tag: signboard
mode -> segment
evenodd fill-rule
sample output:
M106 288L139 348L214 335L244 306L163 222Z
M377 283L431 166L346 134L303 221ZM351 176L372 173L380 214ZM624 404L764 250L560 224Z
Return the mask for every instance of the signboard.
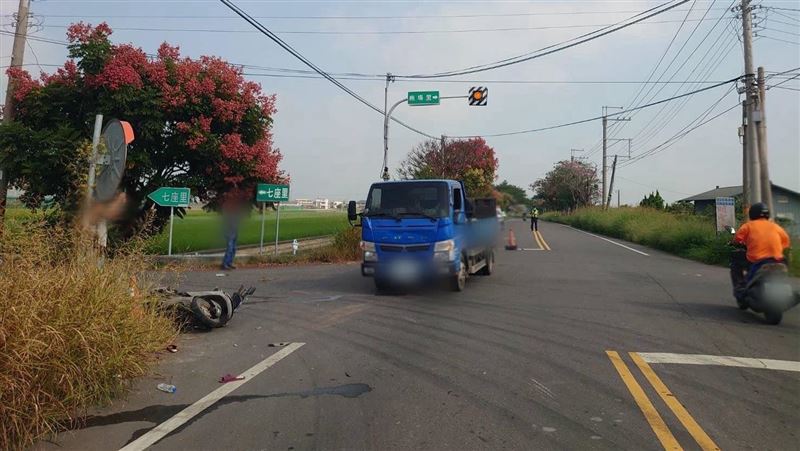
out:
M190 188L162 187L147 195L148 197L158 205L164 207L188 207L190 200Z
M188 207L190 200L190 188L186 187L161 187L147 196L161 207L170 207L170 219L168 245L168 255L172 256L173 229L174 221L174 207Z
M263 184L258 184L256 192L256 202L285 202L289 200L289 185Z
M716 206L716 230L719 232L726 232L729 227L735 229L735 199L732 197L717 197L715 202Z
M414 91L412 92L408 92L408 104L412 106L440 105L440 98L439 91Z
M479 86L470 88L469 93L468 100L470 106L486 106L488 101L488 88Z

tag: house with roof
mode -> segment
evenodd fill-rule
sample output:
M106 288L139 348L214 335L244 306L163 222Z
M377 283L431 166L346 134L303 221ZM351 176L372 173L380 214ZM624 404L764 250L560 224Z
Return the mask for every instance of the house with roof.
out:
M779 221L786 228L790 235L798 237L800 234L800 193L771 183L774 213L772 211L772 217ZM715 208L715 202L717 197L726 197L741 198L743 192L742 185L723 187L718 186L714 189L683 199L680 201L693 202L695 214L700 214L711 209Z

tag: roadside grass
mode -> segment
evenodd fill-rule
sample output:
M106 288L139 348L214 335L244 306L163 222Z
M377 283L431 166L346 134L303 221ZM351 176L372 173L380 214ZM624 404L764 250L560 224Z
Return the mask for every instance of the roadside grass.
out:
M223 239L221 218L219 214L190 210L184 218L175 218L173 237L173 253L189 252L223 248L225 244ZM308 211L281 211L279 241L330 235L349 227L345 212ZM238 245L250 245L260 243L261 215L255 211L241 223ZM168 225L160 234L149 239L145 249L148 254L166 254L168 247ZM265 215L264 236L265 243L270 243L275 241L276 211L268 210Z
M565 224L581 229L641 244L686 258L710 264L727 265L729 261L730 249L727 244L730 239L729 235L717 235L713 221L701 216L676 214L646 208L637 207L604 210L597 208L587 208L579 209L571 214L548 213L544 215L543 219ZM789 258L790 273L794 276L800 276L800 252L797 248L800 243L794 242Z
M149 297L147 287L131 292L131 284L146 265L136 245L122 250L113 258L106 258L100 266L89 241L72 231L47 228L33 221L7 223L0 245L0 449L23 449L39 438L75 425L90 407L105 404L125 391L131 379L146 374L155 360L157 353L177 335L173 320L157 312L156 299Z
M360 242L361 238L361 229L348 227L339 231L334 235L332 243L324 246L306 250L299 250L297 255L287 254L256 256L252 257L245 262L249 265L283 265L317 263L341 263L359 260L361 257Z

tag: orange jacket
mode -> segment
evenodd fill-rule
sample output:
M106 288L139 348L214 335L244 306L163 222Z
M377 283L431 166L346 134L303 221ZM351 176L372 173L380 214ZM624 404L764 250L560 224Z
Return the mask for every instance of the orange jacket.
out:
M735 241L746 245L747 249L747 259L752 263L765 259L770 258L781 260L784 258L783 251L790 246L789 236L782 227L766 219L756 219L743 224L734 237Z

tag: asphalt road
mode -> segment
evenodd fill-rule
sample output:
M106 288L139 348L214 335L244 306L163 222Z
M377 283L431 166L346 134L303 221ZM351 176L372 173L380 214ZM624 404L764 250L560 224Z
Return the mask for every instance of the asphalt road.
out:
M470 278L464 293L427 293L375 296L372 281L361 277L357 264L238 270L223 278L209 272L186 274L183 289L206 289L216 285L227 290L251 283L258 291L225 328L181 337L179 353L165 355L156 376L139 380L129 398L93 413L84 428L59 435L53 442L40 442L35 449L117 450L128 444L134 448L157 427L222 386L216 380L225 373L239 374L273 356L269 367L191 418L179 416L178 427L151 446L155 450L304 450L309 449L386 450L555 450L612 449L655 450L667 447L772 450L797 450L800 421L800 373L795 362L782 369L736 367L723 365L635 362L631 353L672 353L800 361L800 309L788 313L780 326L768 326L755 313L738 311L731 296L726 269L683 260L632 244L626 248L563 226L545 223L540 226L545 245L539 246L522 222L511 223L523 251L498 251L495 275ZM157 382L171 382L179 388L175 395L156 391Z

